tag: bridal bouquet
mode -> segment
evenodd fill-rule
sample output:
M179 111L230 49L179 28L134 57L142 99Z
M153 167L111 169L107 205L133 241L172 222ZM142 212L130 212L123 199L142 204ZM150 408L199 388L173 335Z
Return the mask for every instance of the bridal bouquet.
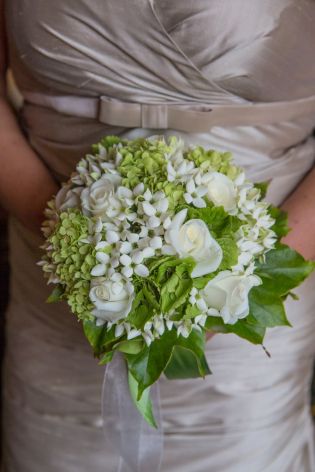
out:
M164 373L168 378L202 377L210 373L204 353L206 332L233 333L253 343L261 344L267 327L289 325L283 303L286 296L309 275L315 265L278 241L287 231L285 213L263 202L266 184L254 184L246 179L243 170L233 164L230 154L205 149L200 146L186 147L183 141L174 137L167 140L159 136L129 141L112 136L105 138L93 148L93 152L79 162L73 175L49 204L43 229L46 240L45 253L41 263L49 283L57 284L48 301L66 300L74 314L82 321L85 334L101 364L110 362L116 350L124 354L128 367L130 391L136 405L149 423L154 424L148 388Z

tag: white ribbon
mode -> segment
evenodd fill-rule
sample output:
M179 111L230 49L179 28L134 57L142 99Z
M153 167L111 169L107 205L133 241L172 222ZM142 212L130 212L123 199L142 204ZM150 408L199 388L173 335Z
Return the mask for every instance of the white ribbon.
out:
M102 412L105 440L119 459L119 463L117 472L159 472L160 470L163 452L163 437L161 425L161 415L158 382L151 387L151 397L155 418L159 427L156 429L148 425L139 412L133 402L129 391L127 366L122 354L118 352L114 356L113 360L106 366L102 394Z

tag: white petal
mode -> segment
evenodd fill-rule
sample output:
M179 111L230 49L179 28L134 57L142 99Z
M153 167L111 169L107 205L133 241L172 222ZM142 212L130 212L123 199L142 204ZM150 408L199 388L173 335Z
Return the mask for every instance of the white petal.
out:
M147 277L149 275L149 271L147 267L145 266L146 265L140 264L135 267L134 271L138 276L143 277Z
M128 242L127 241L123 242L120 246L120 251L122 254L126 254L130 253L131 249L132 251L132 245Z
M119 337L124 333L125 329L123 324L117 324L115 328L115 337Z
M118 233L111 230L110 230L106 232L106 238L108 243L110 244L115 243L119 241L119 235Z
M176 251L172 246L168 245L164 245L161 249L162 254L165 255L175 255L176 253Z
M160 249L162 246L163 242L161 237L155 236L150 241L150 246L154 249Z
M159 227L161 223L161 221L158 217L154 216L151 216L148 221L148 228L152 229L155 228Z
M140 264L143 260L144 256L142 251L136 251L131 255L132 261L136 264Z
M159 200L155 206L156 210L160 213L165 213L167 211L169 203L167 198L161 198L163 199Z
M169 229L168 228L171 224L171 219L172 218L168 217L164 220L163 225L163 226L165 229Z
M141 333L141 331L136 329L131 329L128 334L127 337L128 340L130 340L140 335Z
M151 332L150 334L146 332L142 334L143 337L147 346L149 347L153 341L154 339L153 335L152 334Z
M108 263L109 259L110 259L108 254L107 254L103 252L97 252L96 255L96 260L101 263L104 264Z
M119 265L119 259L117 258L112 258L110 262L110 264L112 267L113 268L117 268Z
M197 208L205 208L206 206L206 205L205 201L201 198L195 198L193 201L193 205Z
M123 275L127 278L130 278L132 276L133 272L133 271L132 267L128 266L124 266L126 267L123 267L121 271Z
M125 266L129 266L131 263L132 262L131 257L126 254L123 254L119 259L120 263Z
M144 212L147 216L151 216L155 215L156 211L156 210L153 205L146 201L145 200L142 204L142 207Z
M153 257L155 254L155 252L153 248L151 247L145 247L147 248L143 249L142 253L144 258L146 258Z
M207 309L208 308L206 303L204 299L201 298L197 300L196 304L199 309L203 311L206 311Z
M139 183L133 190L134 195L138 196L139 195L143 194L144 190L144 185L143 183Z
M94 230L97 234L98 233L102 230L103 224L101 219L99 217L98 219L94 226Z
M186 203L190 204L193 200L193 198L191 194L187 193L184 194L184 198L186 202Z
M139 238L139 234L135 233L128 232L130 233L127 234L127 238L130 243L134 243L138 242Z
M152 194L148 188L143 195L143 196L146 201L150 201L152 198Z
M95 265L91 271L91 275L96 277L99 276L103 276L106 272L106 265L104 264L97 264L96 267Z
M195 188L195 184L192 178L191 180L189 180L186 186L187 192L190 194L194 192L196 187Z
M102 326L107 322L99 318L97 318L96 321L96 326L100 327L101 326Z
M171 330L173 326L174 322L170 320L166 320L166 325L168 330Z

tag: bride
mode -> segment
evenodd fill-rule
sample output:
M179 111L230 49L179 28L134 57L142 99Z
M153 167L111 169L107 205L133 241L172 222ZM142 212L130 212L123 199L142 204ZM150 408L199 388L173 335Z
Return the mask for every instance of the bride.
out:
M44 302L50 292L36 263L40 258L42 212L46 202L73 170L76 162L104 135L114 134L132 138L160 133L181 136L185 141L232 152L238 165L245 167L249 178L271 181L268 199L289 211L292 230L286 241L308 258L315 258L315 171L311 171L315 156L315 141L312 135L315 119L315 65L314 58L315 30L315 3L311 0L232 0L169 1L165 0L53 0L0 0L0 74L0 154L1 158L0 191L1 204L11 213L10 226L11 300L7 315L7 342L5 363L4 472L115 472L117 459L104 443L100 413L100 396L103 371L92 357L80 326L64 305L48 305ZM203 380L160 381L162 401L165 450L162 472L315 472L313 433L309 407L309 388L315 349L315 292L313 275L297 292L299 300L287 300L287 312L293 328L273 328L265 340L272 359L267 358L260 346L254 346L232 335L216 335L208 342L206 356L214 374ZM162 104L171 106L175 103L211 108L222 107L223 121L234 105L243 104L252 108L247 118L239 114L232 126L214 122L207 133L199 131L193 122L189 132L181 130L181 124L173 121L172 128L154 121ZM101 95L120 101L151 105L142 107L142 121L130 128L124 115L118 123L111 114L97 113ZM5 73L10 66L25 103L15 117L5 97ZM266 105L264 116L256 113L258 104Z

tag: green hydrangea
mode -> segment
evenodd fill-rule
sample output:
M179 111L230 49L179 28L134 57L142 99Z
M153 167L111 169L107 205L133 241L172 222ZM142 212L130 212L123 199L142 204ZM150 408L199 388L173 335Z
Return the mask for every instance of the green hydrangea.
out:
M163 140L157 140L153 142L143 139L139 139L134 141L130 142L119 150L120 154L122 155L122 159L118 167L118 171L121 173L123 180L123 184L127 187L132 188L142 182L153 192L156 188L157 183L167 181L167 163L164 155L169 152L171 152L171 147Z
M232 154L228 152L221 152L213 150L205 150L202 146L197 146L196 148L189 150L184 153L185 158L194 162L196 166L204 170L214 171L223 173L233 180L241 173L241 169L231 164L232 158Z
M52 249L50 253L51 261L56 267L56 273L65 290L65 294L73 312L77 314L79 318L87 318L92 317L90 313L93 306L90 302L88 295L91 277L91 269L96 265L95 252L95 247L89 243L82 241L88 237L88 218L83 215L79 210L74 209L70 209L60 214L60 221L53 234L49 239Z

